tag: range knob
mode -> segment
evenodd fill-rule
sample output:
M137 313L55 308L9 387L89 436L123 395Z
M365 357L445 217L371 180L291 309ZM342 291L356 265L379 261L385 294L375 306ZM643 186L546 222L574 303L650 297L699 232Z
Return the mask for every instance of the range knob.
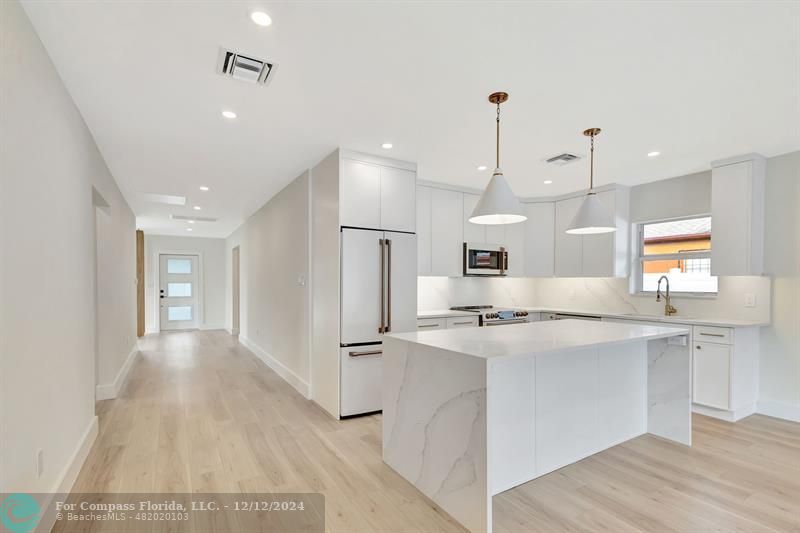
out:
M528 312L526 311L524 311L522 312L523 316L528 316Z
M490 313L486 313L485 316L485 318L490 319L488 318L492 318L491 317Z

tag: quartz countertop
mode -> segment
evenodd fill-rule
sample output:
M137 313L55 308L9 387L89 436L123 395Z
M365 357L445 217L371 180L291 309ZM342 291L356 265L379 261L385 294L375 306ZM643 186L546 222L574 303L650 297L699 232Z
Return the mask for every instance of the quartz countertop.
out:
M603 318L612 318L635 321L658 322L668 324L730 327L734 328L741 327L755 327L768 326L769 322L746 320L702 318L695 317L654 315L631 313L616 313L545 307L514 306L515 309L526 310L530 312L553 313L573 314L595 316ZM463 316L477 316L481 313L449 310L434 310L430 311L418 311L417 317L422 319Z
M669 316L632 313L621 313L589 311L570 309L547 308L533 307L518 307L532 312L574 314L596 316L603 318L619 318L617 319L658 322L673 324L700 325L726 327L757 327L769 325L769 322L747 320L727 319L721 319L690 317L677 315Z
M523 324L505 325L500 327L466 328L388 334L387 337L482 358L505 357L519 355L533 355L596 345L618 344L684 335L689 333L687 328L603 322L597 322L566 319L567 320L534 322Z

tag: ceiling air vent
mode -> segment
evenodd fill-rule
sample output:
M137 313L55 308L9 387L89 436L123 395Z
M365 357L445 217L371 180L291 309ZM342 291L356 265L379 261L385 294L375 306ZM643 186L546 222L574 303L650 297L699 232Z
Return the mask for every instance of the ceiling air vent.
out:
M547 163L554 164L559 166L563 166L578 160L580 159L580 156L566 152L561 154L551 157L545 160Z
M192 216L178 215L173 214L169 216L172 218L170 219L177 220L187 221L191 220L199 222L215 222L218 220L217 218L207 217Z
M220 51L217 68L217 72L221 75L248 82L262 85L266 85L271 81L272 75L276 67L274 63L247 55L242 54L222 48Z

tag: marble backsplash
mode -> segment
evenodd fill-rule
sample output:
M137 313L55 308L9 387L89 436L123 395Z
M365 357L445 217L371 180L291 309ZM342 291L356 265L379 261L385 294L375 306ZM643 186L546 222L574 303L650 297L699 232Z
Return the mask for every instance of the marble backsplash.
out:
M594 312L660 314L663 310L663 303L655 302L655 296L630 295L628 280L624 278L468 278L418 277L418 310L446 309L455 305L491 304L497 306L526 306ZM719 278L719 291L716 297L673 297L673 304L678 310L678 315L687 317L763 321L769 321L771 304L771 281L769 277L738 276ZM755 307L745 307L745 297L748 293L755 297Z

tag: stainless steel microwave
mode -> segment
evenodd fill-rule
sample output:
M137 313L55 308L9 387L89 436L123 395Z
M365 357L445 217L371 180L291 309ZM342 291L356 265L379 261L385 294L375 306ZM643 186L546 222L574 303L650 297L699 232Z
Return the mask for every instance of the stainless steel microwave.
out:
M506 248L500 245L492 245L481 243L469 243L465 242L463 246L463 276L505 276L508 269L508 254Z

